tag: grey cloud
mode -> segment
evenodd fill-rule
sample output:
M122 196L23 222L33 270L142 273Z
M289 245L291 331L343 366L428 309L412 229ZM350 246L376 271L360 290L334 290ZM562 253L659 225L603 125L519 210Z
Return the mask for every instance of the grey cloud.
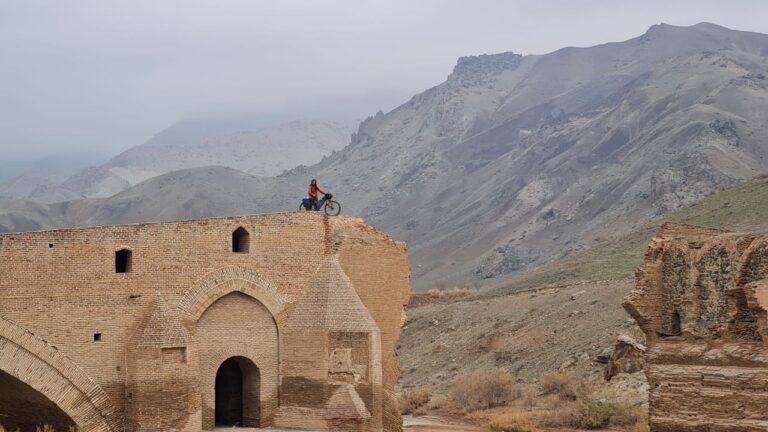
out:
M170 123L190 117L236 115L283 117L320 117L348 121L390 108L444 79L459 56L507 51L542 54L569 45L584 46L627 39L643 33L651 24L664 22L683 26L706 20L741 30L768 32L768 3L749 1L565 1L428 0L352 1L255 1L251 0L75 1L0 0L0 157L33 157L56 153L79 152L110 154L139 143Z

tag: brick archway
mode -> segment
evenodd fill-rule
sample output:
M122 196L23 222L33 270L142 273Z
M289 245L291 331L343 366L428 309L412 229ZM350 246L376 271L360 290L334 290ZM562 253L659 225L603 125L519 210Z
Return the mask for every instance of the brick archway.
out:
M283 294L279 293L277 287L269 280L257 272L243 267L231 266L212 271L198 281L187 291L179 302L178 306L184 317L194 322L200 318L206 309L218 299L233 292L241 292L250 296L262 303L270 312L276 318L282 311L286 304L290 303L290 298Z
M19 380L44 396L57 406L83 430L89 432L116 432L120 430L118 417L119 413L103 389L96 383L78 366L54 347L35 335L9 320L0 318L0 370Z

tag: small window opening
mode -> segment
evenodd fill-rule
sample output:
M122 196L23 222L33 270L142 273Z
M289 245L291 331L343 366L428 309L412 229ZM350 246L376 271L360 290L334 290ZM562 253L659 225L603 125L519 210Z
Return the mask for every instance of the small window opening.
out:
M100 342L102 339L102 334L100 333L95 333L93 336L94 343L95 342Z
M247 230L239 226L232 234L232 252L239 253L247 253L249 250L249 234Z
M132 254L130 250L124 249L116 252L115 259L115 273L127 273L131 271L131 256Z
M54 245L51 243L49 243L48 246L49 248L53 248Z

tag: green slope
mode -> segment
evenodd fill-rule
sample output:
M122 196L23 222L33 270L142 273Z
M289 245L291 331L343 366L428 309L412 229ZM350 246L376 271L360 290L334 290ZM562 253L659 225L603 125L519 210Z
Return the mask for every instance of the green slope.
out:
M740 232L763 232L768 230L768 177L761 176L738 186L726 189L705 198L690 206L668 214L632 232L614 239L607 240L587 250L577 253L558 261L547 264L501 284L487 293L491 295L499 295L524 289L541 286L567 284L579 281L612 280L630 277L641 264L645 248L650 238L662 223L673 221Z

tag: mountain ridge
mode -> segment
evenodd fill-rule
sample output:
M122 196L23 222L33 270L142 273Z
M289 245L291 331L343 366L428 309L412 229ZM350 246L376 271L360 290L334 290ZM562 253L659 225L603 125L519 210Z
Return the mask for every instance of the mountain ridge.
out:
M245 209L244 202L266 211L295 209L311 177L336 194L346 211L365 217L370 223L410 243L414 288L462 284L493 284L511 275L586 248L598 239L617 235L729 185L736 184L768 170L768 122L760 114L768 108L768 36L703 23L691 27L653 26L644 34L628 40L584 48L566 48L542 55L499 54L462 57L445 82L421 92L387 114L380 112L362 121L345 149L328 155L315 165L295 167L269 179L246 178L247 190L230 196L230 209ZM190 214L183 206L205 213L182 197L179 202L164 202L180 215ZM225 212L226 207L213 190L205 189L199 199L211 199L211 207ZM159 212L140 210L134 214L155 215ZM66 223L77 223L70 212Z

